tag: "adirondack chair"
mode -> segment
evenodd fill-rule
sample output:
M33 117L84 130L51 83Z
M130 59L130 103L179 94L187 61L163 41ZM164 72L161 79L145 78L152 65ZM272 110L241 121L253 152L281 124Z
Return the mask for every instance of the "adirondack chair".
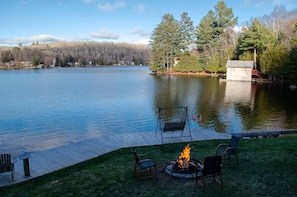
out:
M0 154L0 173L12 172L11 173L12 179L14 182L14 172L15 172L14 168L14 164L16 160L12 158L13 157L9 154Z

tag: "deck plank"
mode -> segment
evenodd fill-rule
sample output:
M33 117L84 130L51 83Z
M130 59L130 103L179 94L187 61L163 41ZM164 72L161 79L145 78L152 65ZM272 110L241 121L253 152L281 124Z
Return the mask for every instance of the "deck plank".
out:
M134 146L141 146L158 145L162 144L160 133L155 136L155 132L139 132L135 133L126 133L116 134L90 139L76 143L72 143L62 146L47 150L35 152L30 154L29 162L30 164L30 177L24 177L23 161L19 158L15 164L14 182L12 182L11 175L10 173L0 173L0 187L1 187L29 180L33 178L47 174L70 166L96 157L103 154L122 148ZM230 138L230 135L225 133L218 133L213 131L193 130L192 133L192 137L193 141L197 141L215 139L226 139ZM189 142L191 138L180 136L180 138L168 138L164 143L185 142Z

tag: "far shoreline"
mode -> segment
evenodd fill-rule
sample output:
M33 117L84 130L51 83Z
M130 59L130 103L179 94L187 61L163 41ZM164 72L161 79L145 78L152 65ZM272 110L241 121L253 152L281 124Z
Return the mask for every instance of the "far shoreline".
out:
M223 77L227 75L224 73L219 74L217 73L208 73L204 71L200 72L180 72L174 71L162 72L158 71L156 72L152 72L152 74L161 75L182 75L193 76L210 77Z

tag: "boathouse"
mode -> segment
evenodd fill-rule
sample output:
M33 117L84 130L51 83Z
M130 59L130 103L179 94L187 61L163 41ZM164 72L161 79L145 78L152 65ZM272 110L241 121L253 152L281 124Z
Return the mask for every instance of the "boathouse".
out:
M251 81L252 79L252 74L253 66L254 62L252 61L231 60L228 60L226 66L227 67L226 80L241 81Z

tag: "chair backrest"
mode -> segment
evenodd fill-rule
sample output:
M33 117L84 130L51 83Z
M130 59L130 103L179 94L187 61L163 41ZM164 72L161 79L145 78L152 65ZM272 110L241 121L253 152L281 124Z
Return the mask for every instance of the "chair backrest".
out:
M239 138L235 136L232 136L232 137L229 143L229 147L232 147L232 149L229 149L227 153L230 155L232 155L236 154L238 145L239 143Z
M0 170L1 174L3 172L8 172L12 170L12 168L11 155L9 154L1 154L0 157Z
M214 174L221 173L221 169L222 165L221 160L221 156L211 156L209 157L205 157L204 162L204 166L203 171L205 176L212 174Z
M138 163L139 162L139 158L136 151L133 147L131 147L131 151L133 154L135 158L135 162Z
M229 147L237 148L239 143L239 138L235 136L232 136L232 137L229 143Z

